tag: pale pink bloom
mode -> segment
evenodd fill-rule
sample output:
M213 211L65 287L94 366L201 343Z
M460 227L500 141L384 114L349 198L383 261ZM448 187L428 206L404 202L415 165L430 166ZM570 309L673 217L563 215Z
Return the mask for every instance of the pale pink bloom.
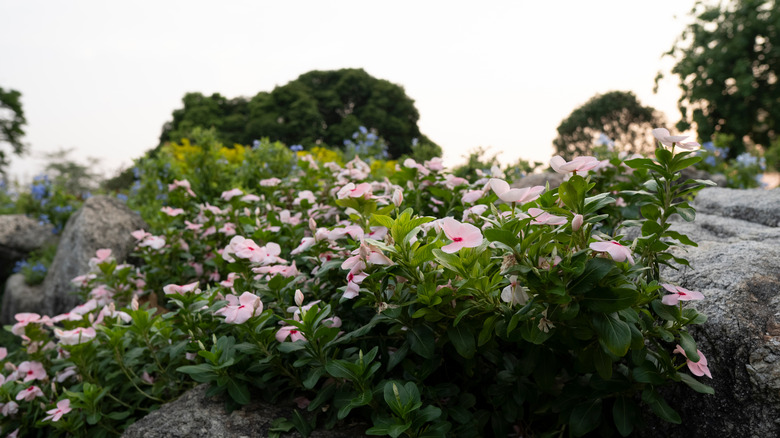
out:
M160 209L160 211L170 216L174 217L185 213L184 209L178 208L174 208L169 206L165 206Z
M298 247L291 251L291 255L296 255L301 253L307 250L316 244L315 238L311 237L303 237Z
M462 223L450 217L445 217L442 222L442 229L447 238L453 241L440 249L447 253L454 253L465 247L468 248L473 248L481 245L483 241L483 237L479 228L471 224Z
M441 157L435 157L430 160L426 161L424 161L424 166L431 170L438 171L440 171L444 169L443 160Z
M142 229L141 229L131 232L131 234L136 240L140 241L145 239L146 237L151 236L151 233L149 233Z
M544 191L546 187L539 186L517 189L510 188L509 184L503 180L495 178L490 178L489 183L490 187L502 201L510 203L526 203L537 199Z
M40 388L34 385L27 388L20 391L17 395L15 399L18 400L32 401L37 397L44 397L44 395Z
M294 326L283 326L276 333L275 337L278 342L283 342L289 337L291 342L295 342L299 340L305 340L305 338L298 328Z
M258 196L253 194L247 194L240 198L241 201L247 203L252 203L260 201L262 199Z
M471 204L475 202L483 197L485 193L481 190L469 190L462 196L461 201L466 204Z
M400 188L398 188L394 190L394 191L391 199L393 204L397 207L398 207L402 204L403 200L404 197L403 192Z
M256 258L260 255L262 251L258 245L253 240L245 238L241 236L234 236L228 245L224 250L222 254L223 259L231 263L235 261L231 254L239 258L248 259L251 261L257 261Z
M346 235L350 235L354 240L358 240L363 238L364 234L362 227L355 225L351 225L341 228L335 228L328 233L327 240L337 240L346 236Z
M198 287L199 283L198 281L192 283L184 285L169 284L164 286L163 290L166 295L171 294L180 294L182 295L186 293L194 291Z
M188 352L186 353L185 354L185 359L192 361L194 361L198 356L196 353Z
M419 164L414 160L412 158L408 158L403 163L404 167L411 168L416 168L419 174L425 176L429 175L430 174L430 170L424 166Z
M299 212L294 215L291 215L290 210L284 209L279 214L279 218L280 222L287 224L293 225L297 225L301 223L301 217L303 213Z
M112 318L116 318L124 323L128 323L132 321L132 317L125 312L121 311L117 311L113 302L102 308L96 320L95 319L95 324L99 324L107 317Z
M679 301L691 301L704 299L704 295L700 292L696 291L691 291L681 287L669 284L660 284L668 291L672 294L666 295L662 298L662 303L666 305L677 305Z
M234 272L229 272L231 273L228 273L227 279L221 282L220 283L221 286L228 288L233 288L234 284L234 281L238 278L238 274Z
M15 429L12 433L8 434L6 438L18 438L18 434L20 430L20 428Z
M370 231L367 237L371 239L378 240L382 241L381 240L385 238L385 237L389 231L386 227L382 226L373 226L375 227L370 227Z
M235 188L228 191L226 191L221 194L221 198L226 201L228 201L234 197L237 196L243 195L244 193L243 191L237 188Z
M1 414L6 417L17 413L19 405L14 401L10 401L2 405L2 409L0 411ZM18 428L17 431L18 433Z
M700 377L705 375L712 379L711 373L708 367L708 363L706 358L701 351L697 349L697 353L699 356L699 362L694 362L687 358L687 355L682 347L678 344L672 353L679 353L686 357L688 367L692 374Z
M24 361L19 364L17 371L19 377L24 377L24 382L35 380L42 380L46 378L47 374L42 363L35 361Z
M372 188L370 183L361 183L357 185L350 182L341 188L337 193L338 199L351 198L366 197L370 197Z
M608 252L614 261L621 262L628 260L631 265L635 263L630 249L622 245L616 241L602 241L600 242L593 242L588 246L593 250L599 252Z
M295 304L299 307L303 305L304 297L305 299L304 295L300 289L296 289L294 296L294 300Z
M213 206L208 203L207 203L201 207L210 212L216 216L219 216L224 214L229 210L225 210L218 208L220 207Z
M264 179L259 181L259 185L266 187L277 186L282 181L279 179L274 177L272 178Z
M96 257L89 259L89 266L95 266L103 262L108 260L111 256L113 250L105 248L106 249L98 249L96 252Z
M173 183L168 185L169 192L174 190L178 187L184 188L189 195L193 197L197 196L196 195L192 190L189 181L185 180L174 180L174 182Z
M293 277L298 275L299 273L296 266L294 261L291 265L274 265L257 267L252 269L253 273L260 274L254 278L258 279L262 278L262 276L267 274L269 278L274 276L278 274L284 277Z
M625 207L628 205L622 197L618 197L616 200L615 205L618 207Z
M75 345L91 341L96 337L96 330L91 327L87 328L80 327L70 330L62 330L58 328L54 328L54 333L62 345Z
M95 299L91 299L86 302L73 308L70 313L78 314L79 315L83 315L97 308L97 302Z
M563 174L573 172L575 173L580 172L586 172L595 168L600 165L600 161L594 157L588 156L580 156L575 158L568 162L559 156L553 156L550 161L550 165L555 172Z
M155 380L148 372L144 371L141 376L141 379L145 382L150 385L153 385Z
M236 231L235 224L228 222L223 225L223 227L219 229L219 232L224 234L227 236L232 236L236 234Z
M165 237L149 235L140 243L137 245L140 247L149 247L153 249L158 250L165 246L166 242L164 238Z
M77 371L75 366L70 366L58 372L55 376L54 381L61 383L65 381L70 377L77 375Z
M96 274L84 274L86 275L81 275L73 278L72 280L71 278L71 283L77 286L84 287L88 285L89 281L96 278Z
M193 223L187 220L184 221L186 226L185 229L189 230L193 230L193 231L201 229L203 226L203 224L195 223Z
M686 135L672 136L668 130L664 128L657 128L652 131L655 138L665 146L671 148L676 145L679 148L688 151L692 151L697 149L701 146L696 141L685 142L682 141L689 137Z
M232 295L227 295L226 298L229 304L214 313L225 316L225 322L232 324L242 324L252 317L262 314L263 309L263 305L259 297L249 292L245 292L239 297Z
M217 230L215 226L211 226L205 230L201 233L201 238L204 238L217 232Z
M528 301L529 297L524 287L520 285L517 279L517 276L509 276L510 284L503 289L501 295L501 300L511 305L524 305Z
M445 183L444 181L445 186L452 190L453 189L458 186L470 183L466 179L461 177L457 177L451 174L447 174L445 177Z
M51 421L55 422L61 419L63 415L67 414L72 410L70 406L70 399L59 400L55 408L47 411L48 416L44 417L42 421Z
M464 210L462 221L466 221L473 222L473 216L480 217L484 212L488 210L488 206L483 204L479 204Z
M537 208L529 208L528 213L532 218L533 216L532 224L555 225L561 225L566 224L569 220L565 217L553 215L541 209Z
M577 214L573 217L572 222L572 230L574 231L578 231L581 227L583 225L584 219L583 215L579 214Z
M4 360L7 356L7 348L5 347L0 347L0 361Z
M314 193L309 190L305 190L298 192L297 197L293 201L293 205L300 205L302 200L306 200L312 205L316 203L316 199Z
M15 314L14 317L18 322L12 326L12 333L18 336L24 335L26 326L31 323L41 323L42 321L40 314L35 313L23 313L25 312Z
M105 305L109 303L112 299L115 292L111 290L105 285L101 284L91 290L89 294L90 298L96 300L97 304L101 305Z

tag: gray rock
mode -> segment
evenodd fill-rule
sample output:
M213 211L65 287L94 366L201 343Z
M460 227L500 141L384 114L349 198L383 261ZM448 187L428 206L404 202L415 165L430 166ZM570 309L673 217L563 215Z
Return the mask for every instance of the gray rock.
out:
M26 257L29 253L42 247L49 243L57 242L50 226L41 225L35 220L23 215L0 215L0 283L5 282L13 267L16 262Z
M24 274L18 273L10 276L5 283L5 290L2 300L2 306L0 316L0 324L4 325L8 325L16 323L14 317L15 313L28 312L38 313L44 297L42 285L31 286L26 284Z
M708 172L698 169L694 167L688 167L682 171L682 177L681 182L689 179L710 180L717 184L718 187L726 187L728 182L726 176L722 174L709 174Z
M204 396L208 385L201 385L183 394L177 401L163 405L160 409L149 414L126 429L122 436L124 438L221 438L266 437L273 421L280 417L291 418L292 408L265 403L255 402L229 413L224 409L224 398ZM365 425L348 425L337 430L312 432L310 438L347 438L364 437ZM297 432L281 435L286 438L301 438Z
M780 226L780 190L749 189L745 190L721 188L704 188L695 201L694 206L698 212L715 214L774 227Z
M61 237L57 252L44 282L45 299L39 313L52 316L66 312L79 304L79 297L72 293L75 289L71 282L74 277L84 274L89 271L89 259L94 257L97 249L110 248L118 263L122 263L135 246L135 240L130 233L145 226L144 222L137 213L133 212L117 199L104 196L95 196L88 199L79 210L70 217Z
M563 182L564 175L563 174L548 172L541 173L535 173L524 176L512 184L512 187L517 188L521 188L537 186L545 186L548 182L551 189L556 188Z
M714 379L698 378L715 389L715 395L698 394L684 385L677 385L664 393L668 401L682 415L682 425L672 425L651 419L651 426L640 434L649 437L664 436L674 438L729 436L754 437L780 436L780 353L780 231L770 212L780 210L780 193L712 188L702 191L694 202L699 211L693 223L675 222L672 228L689 236L698 246L676 254L689 259L692 268L665 269L661 272L664 280L704 294L706 299L689 304L709 317L707 322L690 330L699 348L707 358Z

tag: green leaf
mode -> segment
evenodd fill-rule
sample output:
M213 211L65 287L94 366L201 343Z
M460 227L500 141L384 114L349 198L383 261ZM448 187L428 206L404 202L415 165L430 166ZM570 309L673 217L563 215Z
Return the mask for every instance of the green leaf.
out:
M437 262L446 268L454 272L459 273L463 272L463 268L459 257L453 254L446 253L440 249L433 249L432 252Z
M514 248L520 241L516 234L510 231L498 228L488 228L483 231L484 237L488 240L492 242L499 242L505 245L510 248Z
M668 306L662 303L661 300L655 300L651 302L651 306L656 315L665 320L674 322L679 320L680 315L678 306Z
M232 399L241 405L245 405L249 403L251 399L249 391L245 383L237 381L236 379L229 379L227 385L228 392Z
M596 332L599 336L599 341L612 353L619 357L623 356L627 353L631 343L631 331L627 323L611 315L601 314L595 314L592 319L593 326Z
M633 378L638 382L654 385L660 385L666 382L665 378L658 372L655 366L652 362L645 360L640 366L633 369L632 374Z
M433 357L435 349L435 339L434 332L426 325L417 325L407 331L407 340L409 341L412 351L424 358L429 359Z
M673 238L686 245L697 247L698 245L687 236L678 232L671 230L665 230L665 234Z
M394 222L394 221L391 217L383 215L378 214L374 214L373 216L372 214L371 220L379 225L386 227L388 230L392 229Z
M687 374L683 373L678 373L681 381L697 392L705 394L714 394L715 392L713 388L707 385L700 382L693 377Z
M638 408L634 402L626 397L620 396L615 399L612 410L614 423L619 433L625 437L630 435L639 419L639 412Z
M675 212L681 216L686 222L691 222L695 220L695 210L690 207L684 207L678 206L673 208Z
M695 341L689 333L681 330L679 333L680 339L680 344L684 351L688 359L694 362L698 362L700 359Z
M584 402L574 407L569 418L569 423L571 434L576 437L582 436L596 428L601 421L602 402L601 398Z
M493 331L495 327L496 315L487 318L483 323L482 327L478 336L478 340L477 345L482 346L493 338Z
M583 213L584 214L595 212L607 205L611 204L615 202L614 198L610 197L608 193L602 193L585 199L585 207Z
M647 404L656 415L665 421L676 424L681 424L681 419L678 413L668 405L664 399L654 390L650 388L646 388L642 394L642 401Z
M458 353L465 358L472 358L476 352L476 345L474 337L470 329L461 324L457 326L450 326L447 332L450 340Z
M643 217L651 221L656 221L660 216L660 211L659 207L653 204L647 204L640 207L640 211Z

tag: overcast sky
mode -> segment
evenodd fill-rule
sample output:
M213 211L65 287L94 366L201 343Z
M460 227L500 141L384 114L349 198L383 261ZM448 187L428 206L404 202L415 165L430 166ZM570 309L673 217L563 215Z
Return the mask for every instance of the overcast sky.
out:
M99 158L104 173L113 173L156 145L162 128L186 92L219 93L227 97L248 96L282 85L308 71L363 67L372 76L400 84L417 105L420 130L443 148L446 165L458 164L470 150L483 145L507 164L521 157L546 162L553 153L551 144L559 122L594 95L614 90L634 91L642 103L666 112L670 129L677 120L676 101L680 94L673 78L663 82L658 94L652 94L654 75L673 66L671 59L661 59L690 20L687 14L695 0L617 1L403 1L382 2L356 1L137 1L129 2L0 0L0 86L20 90L27 122L25 141L32 154L12 162L11 173L26 181L40 170L40 154L63 148L75 148L74 159Z

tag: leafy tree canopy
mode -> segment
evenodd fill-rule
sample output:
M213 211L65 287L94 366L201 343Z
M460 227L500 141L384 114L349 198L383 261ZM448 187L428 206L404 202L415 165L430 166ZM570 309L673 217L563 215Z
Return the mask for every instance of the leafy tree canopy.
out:
M348 139L362 126L375 129L387 144L390 156L396 158L412 152L412 143L415 138L421 143L438 147L420 133L417 123L420 114L401 86L373 77L361 69L343 69L332 71L311 71L282 86L277 86L272 92L261 92L249 99L243 97L228 99L217 93L207 97L199 93L187 93L183 99L184 107L174 111L172 121L165 124L160 140L161 144L168 141L178 141L186 137L194 127L215 128L219 140L227 144L251 144L254 140L266 137L292 145L297 143L307 148L317 145L342 146L343 139Z
M589 154L597 137L603 134L614 142L616 148L630 152L646 152L655 148L650 133L653 128L662 126L663 118L655 108L643 106L632 92L612 91L604 94L598 94L576 109L557 127L558 135L553 142L558 154L567 159L577 155Z
M0 174L5 174L5 168L8 164L5 150L5 143L9 144L12 153L19 155L26 151L26 145L22 143L22 138L25 134L23 128L26 122L21 102L21 93L15 90L10 89L6 90L0 87Z
M707 139L718 133L734 135L735 139L730 150L730 156L737 156L745 150L744 140L767 147L780 133L780 114L777 110L780 94L778 79L780 72L780 7L775 0L737 0L719 5L709 5L699 0L691 11L694 20L684 31L667 54L675 58L677 63L671 72L679 76L682 95L678 103L682 116L677 128L684 130L695 124L700 138Z

